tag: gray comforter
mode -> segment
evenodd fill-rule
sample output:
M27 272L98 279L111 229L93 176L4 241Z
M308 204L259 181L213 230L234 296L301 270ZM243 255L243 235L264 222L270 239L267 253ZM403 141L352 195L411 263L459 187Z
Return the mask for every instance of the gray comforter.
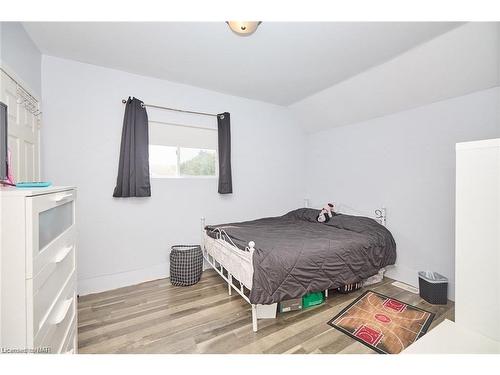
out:
M250 301L255 304L269 304L293 298L298 298L308 293L339 287L346 284L360 281L377 273L379 269L396 262L396 246L393 236L386 228L370 218L338 214L326 223L317 223L316 218L319 210L301 208L290 212L282 216L237 223L226 224L206 227L208 235L215 237L214 228L224 229L237 247L244 250L250 240L255 242L255 251L253 257L254 272L252 289L250 293Z

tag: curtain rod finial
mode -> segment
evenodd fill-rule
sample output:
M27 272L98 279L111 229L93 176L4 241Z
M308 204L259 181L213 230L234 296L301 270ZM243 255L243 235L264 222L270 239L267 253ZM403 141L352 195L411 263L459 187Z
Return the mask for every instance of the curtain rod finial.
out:
M125 104L127 101L128 100L122 99L122 103Z

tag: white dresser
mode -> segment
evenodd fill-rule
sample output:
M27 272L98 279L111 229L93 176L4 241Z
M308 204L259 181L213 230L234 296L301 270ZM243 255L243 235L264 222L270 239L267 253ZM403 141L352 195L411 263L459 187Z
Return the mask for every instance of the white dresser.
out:
M0 346L2 352L21 350L56 353L75 353L77 349L77 337L76 262L75 187L55 187L36 189L18 189L1 187L0 192Z

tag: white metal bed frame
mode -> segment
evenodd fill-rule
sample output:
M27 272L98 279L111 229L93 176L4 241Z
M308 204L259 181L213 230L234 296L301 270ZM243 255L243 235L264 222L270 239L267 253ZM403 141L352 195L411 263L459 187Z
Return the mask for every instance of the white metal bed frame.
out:
M205 247L205 238L206 234L205 229L205 218L201 217L201 244L203 255L208 264L228 283L228 294L232 296L232 288L247 302L251 305L252 319L252 327L254 332L258 332L258 318L257 309L258 305L251 303L248 296L245 293L245 289L250 290L239 280L239 287L233 283L233 278L230 270L210 255ZM386 226L386 207L382 207L374 210L374 214L372 217L382 225ZM216 241L223 241L230 244L240 252L227 233L223 229L215 228L218 233ZM255 241L249 241L248 246L244 249L250 253L250 263L252 264L252 258L255 247ZM342 209L341 213L355 213L359 214L362 213L347 206L341 206ZM325 298L328 298L328 288L325 291ZM304 202L306 208L308 205L308 201L307 198ZM225 269L227 276L223 273Z

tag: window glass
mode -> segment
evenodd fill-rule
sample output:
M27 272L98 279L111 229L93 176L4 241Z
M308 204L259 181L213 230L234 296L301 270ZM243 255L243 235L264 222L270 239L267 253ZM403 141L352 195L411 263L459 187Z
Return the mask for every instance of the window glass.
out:
M191 148L180 148L180 156L179 160L180 174L182 176L216 176L216 150Z
M149 144L149 160L150 176L154 178L170 177L174 177L178 175L177 160L177 147L159 145L155 145Z

